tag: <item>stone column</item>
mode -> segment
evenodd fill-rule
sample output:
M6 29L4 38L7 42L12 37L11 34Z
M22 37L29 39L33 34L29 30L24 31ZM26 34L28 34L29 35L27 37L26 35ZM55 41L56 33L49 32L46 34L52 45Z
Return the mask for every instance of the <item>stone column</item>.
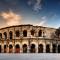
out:
M43 53L46 53L46 44L44 44L43 47Z
M1 52L4 53L4 45L2 43L1 48Z
M56 53L58 53L58 45L57 43L56 49Z
M35 34L36 37L38 37L38 31L36 31Z
M42 32L42 38L44 35L42 30Z
M30 37L31 35L30 31L28 29L27 33L27 37Z
M27 49L27 53L30 53L30 46L28 44Z
M20 43L20 53L23 53L22 43L21 45Z
M9 45L7 45L7 53L9 53Z
M7 32L7 39L9 39L9 32Z
M51 54L52 52L52 44L51 42L50 49Z
M38 43L36 46L36 53L38 53Z
M15 53L15 46L13 46L13 53Z

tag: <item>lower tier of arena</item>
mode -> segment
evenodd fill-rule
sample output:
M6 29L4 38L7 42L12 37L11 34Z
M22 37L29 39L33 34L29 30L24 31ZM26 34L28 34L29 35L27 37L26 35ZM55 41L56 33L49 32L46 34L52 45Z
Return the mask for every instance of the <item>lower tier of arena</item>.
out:
M49 39L51 40L48 39L39 39L27 38L28 39L25 38L20 40L19 39L7 40L9 39L5 40L0 40L0 53L60 53L60 41L54 40Z

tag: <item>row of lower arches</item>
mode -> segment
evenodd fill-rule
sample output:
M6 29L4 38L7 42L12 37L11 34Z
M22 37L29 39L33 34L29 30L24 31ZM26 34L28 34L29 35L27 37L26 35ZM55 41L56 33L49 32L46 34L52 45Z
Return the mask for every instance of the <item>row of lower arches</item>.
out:
M58 52L59 54L60 52L60 45L58 45L58 48L56 44L53 44L52 47L52 53L56 53L57 50ZM30 48L29 52L30 50L30 53L35 53L36 52L36 48L35 44L31 44ZM42 44L39 44L38 47L38 53L43 53L44 48ZM15 47L15 53L20 53L20 49L21 51L20 46L18 43ZM22 47L23 49L23 53L27 53L27 48L28 50L27 45L28 44L24 44ZM50 53L50 45L48 43L46 46L46 53ZM9 53L13 53L13 46L11 45L9 45ZM8 52L7 51L7 45L4 45L4 53ZM0 54L2 51L2 46L0 44Z

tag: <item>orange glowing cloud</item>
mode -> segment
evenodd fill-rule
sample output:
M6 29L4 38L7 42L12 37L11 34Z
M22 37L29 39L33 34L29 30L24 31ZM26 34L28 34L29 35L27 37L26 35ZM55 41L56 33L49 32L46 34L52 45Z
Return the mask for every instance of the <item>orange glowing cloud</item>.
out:
M18 15L15 13L11 11L7 12L2 12L1 15L5 21L6 21L7 25L12 26L12 25L16 25L20 24L20 22L22 18L20 15Z

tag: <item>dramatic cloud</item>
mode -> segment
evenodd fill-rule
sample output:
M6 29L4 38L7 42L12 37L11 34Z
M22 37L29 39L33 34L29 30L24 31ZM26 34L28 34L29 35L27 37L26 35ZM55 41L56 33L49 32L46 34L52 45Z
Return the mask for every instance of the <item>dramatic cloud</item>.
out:
M32 9L37 12L39 12L42 8L42 2L41 4L42 0L29 0L28 3L29 6L32 6Z
M44 16L40 18L40 23L36 24L39 26L47 26L47 18L48 17Z
M16 25L20 24L20 22L22 18L20 15L18 15L15 13L11 11L7 12L2 12L0 15L1 17L2 15L2 18L6 21L7 25L12 26L12 25Z
M46 21L44 20L43 21L39 21L41 22L37 25L42 26L46 26Z

